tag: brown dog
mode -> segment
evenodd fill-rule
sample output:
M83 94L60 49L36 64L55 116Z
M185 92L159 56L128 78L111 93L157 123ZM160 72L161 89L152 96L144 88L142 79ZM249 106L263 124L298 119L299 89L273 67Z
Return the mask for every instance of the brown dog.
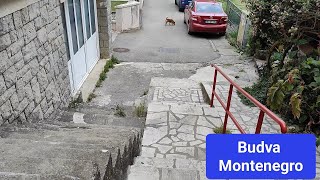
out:
M172 19L170 19L167 17L166 16L165 25L170 24L168 25L172 24L170 25L175 25L175 21Z

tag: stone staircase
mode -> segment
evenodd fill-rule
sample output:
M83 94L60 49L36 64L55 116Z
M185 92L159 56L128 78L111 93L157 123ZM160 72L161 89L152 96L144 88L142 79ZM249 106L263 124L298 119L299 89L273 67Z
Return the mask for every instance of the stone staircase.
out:
M133 159L140 153L143 122L133 119L127 119L114 117L106 109L95 107L83 106L71 111L63 111L57 115L57 119L44 123L33 123L28 125L2 127L0 130L0 179L38 180L42 179L57 180L82 179L87 180L91 179L98 180L102 180L125 179L127 175L127 167L133 163Z

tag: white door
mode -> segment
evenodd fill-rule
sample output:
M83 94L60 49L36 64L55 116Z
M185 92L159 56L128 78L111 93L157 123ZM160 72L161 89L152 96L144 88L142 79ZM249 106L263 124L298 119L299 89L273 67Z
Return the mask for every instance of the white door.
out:
M98 43L97 27L96 18L96 7L95 0L67 0L65 4L67 33L68 36L71 66L72 80L72 87L73 95L80 88L87 76L94 66L99 58Z
M89 72L93 68L97 61L99 56L98 57L99 52L98 43L98 33L96 27L96 21L97 17L96 12L96 1L94 0L83 0L84 2L84 7L86 26L86 53L87 65L87 69Z

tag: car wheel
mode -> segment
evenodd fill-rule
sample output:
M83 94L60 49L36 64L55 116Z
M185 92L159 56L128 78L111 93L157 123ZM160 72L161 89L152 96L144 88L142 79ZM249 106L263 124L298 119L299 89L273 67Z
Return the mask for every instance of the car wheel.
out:
M221 32L223 33L219 33L220 36L225 36L226 32Z
M183 12L184 10L184 8L179 7L179 12Z
M185 12L184 15L184 23L186 24L185 16Z
M177 5L177 1L175 0L175 5Z

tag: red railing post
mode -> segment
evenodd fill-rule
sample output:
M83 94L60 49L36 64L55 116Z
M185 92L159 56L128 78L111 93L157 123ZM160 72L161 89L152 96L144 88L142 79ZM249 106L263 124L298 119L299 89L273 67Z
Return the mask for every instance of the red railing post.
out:
M255 134L260 134L262 125L263 124L264 114L265 114L261 109L260 111L257 124Z
M251 101L254 105L260 109L260 111L255 133L258 134L261 132L261 128L263 123L263 121L265 114L268 116L280 126L281 130L282 133L286 133L287 131L286 123L280 118L271 111L257 100L244 90L237 84L226 75L217 65L211 64L211 66L215 68L214 76L214 80L212 88L212 92L210 105L212 108L213 104L214 96L215 96L226 112L223 127L223 133L226 133L228 118L230 117L238 129L243 135L245 132L233 115L229 110L230 108L232 96L233 88L234 86L238 92L239 92ZM218 72L230 83L229 94L226 106L224 103L219 96L215 91L217 80L217 76Z
M234 85L230 84L228 96L227 105L225 111L226 109L225 119L224 119L223 134L224 134L226 133L227 123L229 115L228 114L231 104L232 94L233 90L233 86Z
M214 94L216 86L217 73L217 69L215 69L214 76L213 84L212 89L211 99L210 103L210 107L213 107Z

